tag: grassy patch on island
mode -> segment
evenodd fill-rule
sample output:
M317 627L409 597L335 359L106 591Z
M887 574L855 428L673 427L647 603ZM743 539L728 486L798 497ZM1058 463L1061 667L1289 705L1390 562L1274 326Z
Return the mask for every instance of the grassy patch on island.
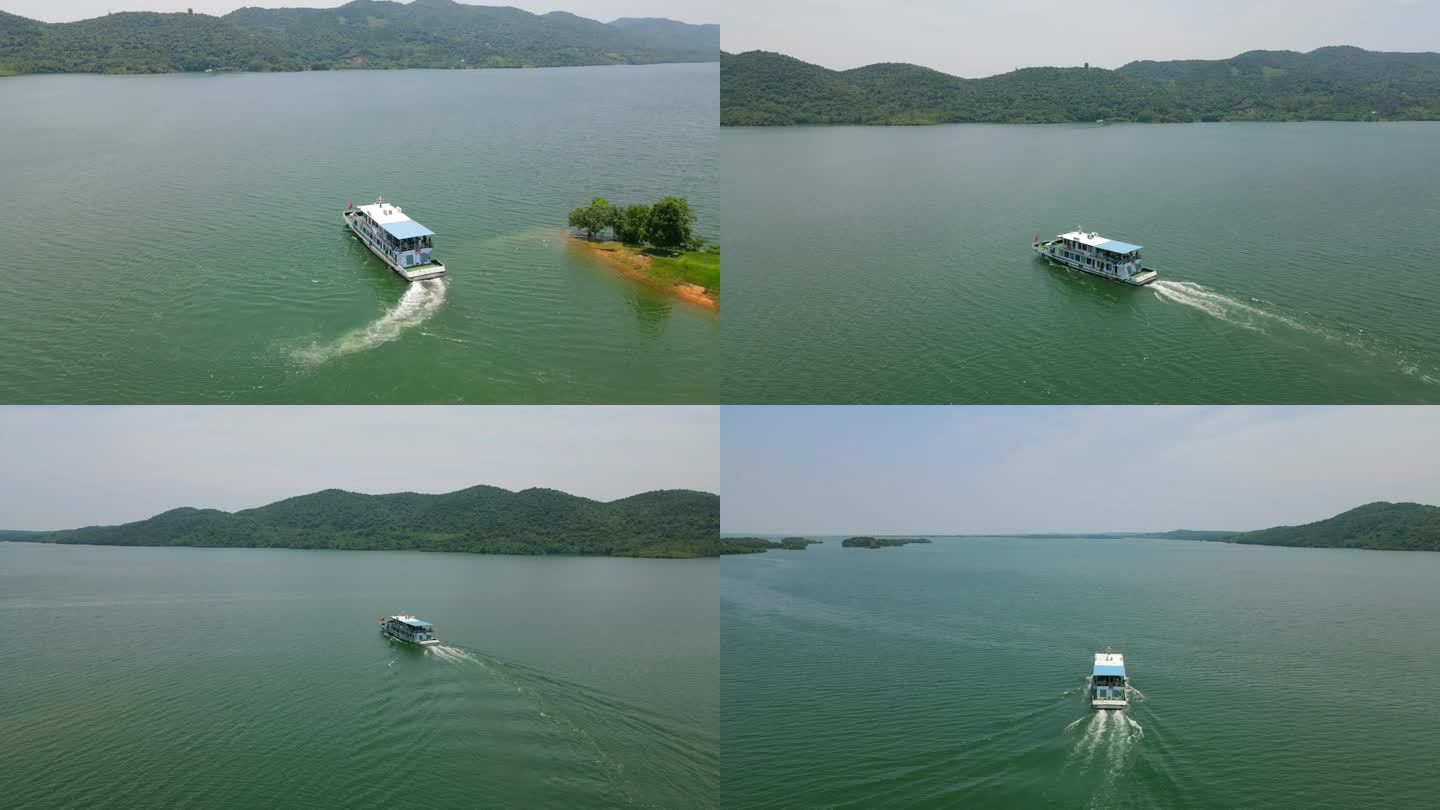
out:
M651 257L650 268L651 274L662 280L678 283L694 284L703 287L713 296L718 297L720 289L720 248L716 246L708 246L701 250L675 253L651 249L644 252Z

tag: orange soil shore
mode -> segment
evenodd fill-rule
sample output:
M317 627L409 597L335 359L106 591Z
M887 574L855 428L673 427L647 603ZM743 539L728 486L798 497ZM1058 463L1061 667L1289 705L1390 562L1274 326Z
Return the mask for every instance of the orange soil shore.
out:
M571 236L571 244L586 250L592 255L620 271L623 275L657 289L666 291L678 298L718 312L718 302L700 285L681 283L673 284L651 275L648 270L651 260L649 256L636 253L612 243L591 242L582 236Z

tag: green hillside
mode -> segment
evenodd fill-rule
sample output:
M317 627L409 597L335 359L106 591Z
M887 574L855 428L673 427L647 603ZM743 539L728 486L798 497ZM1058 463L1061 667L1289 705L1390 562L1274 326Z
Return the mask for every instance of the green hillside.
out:
M720 29L715 25L691 25L663 19L621 19L607 24L560 11L537 15L516 8L468 5L446 0L416 0L407 4L377 0L357 0L335 9L279 8L242 8L220 18L201 14L128 12L69 23L44 23L0 12L0 73L156 73L215 70L281 71L348 68L414 68L527 67L717 61Z
M442 551L520 554L585 554L650 557L698 557L719 555L719 497L713 494L684 490L655 491L605 503L545 488L514 492L484 485L442 495L407 493L367 495L339 490L327 490L233 513L210 509L178 508L139 522L113 526L100 526L16 537L34 542L148 546L259 547Z
M1440 551L1440 507L1411 503L1375 502L1353 509L1331 518L1299 526L1284 526L1240 534L1230 539L1234 543L1285 546Z
M1115 70L1078 67L1032 67L982 79L964 79L910 64L877 64L845 71L834 71L776 53L758 51L721 56L721 125L1009 123L1045 123L1109 121L1170 122L1264 120L1440 120L1440 53L1377 53L1352 47L1327 47L1304 53L1285 51L1251 51L1229 59L1131 63Z

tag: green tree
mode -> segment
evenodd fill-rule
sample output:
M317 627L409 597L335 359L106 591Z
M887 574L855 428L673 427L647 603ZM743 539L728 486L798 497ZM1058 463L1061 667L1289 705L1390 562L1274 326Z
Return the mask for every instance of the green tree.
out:
M638 204L628 206L619 210L617 219L613 227L617 239L625 244L634 245L642 244L646 240L651 214L651 206Z
M568 221L570 226L584 231L589 239L593 240L599 234L607 229L615 227L619 211L604 198L596 197L589 206L574 209L570 212Z
M675 197L667 197L656 203L651 210L646 232L647 241L658 247L676 249L692 244L693 236L691 227L698 217L689 209L687 199Z

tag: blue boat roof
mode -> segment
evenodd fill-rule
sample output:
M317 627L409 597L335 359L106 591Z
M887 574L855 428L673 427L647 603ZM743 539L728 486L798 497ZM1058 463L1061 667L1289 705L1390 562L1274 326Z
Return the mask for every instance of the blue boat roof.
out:
M1142 246L1115 240L1105 240L1107 241L1097 243L1096 247L1104 250L1121 254L1127 254L1131 252L1140 250Z
M434 235L433 231L429 230L419 223L412 220L405 220L400 222L381 223L381 227L385 229L389 234L397 239L407 239Z
M1103 664L1095 664L1093 668L1093 675L1100 676L1125 676L1125 669L1123 665Z
M412 627L425 628L430 628L434 626L431 623L417 619L406 619L402 622Z

